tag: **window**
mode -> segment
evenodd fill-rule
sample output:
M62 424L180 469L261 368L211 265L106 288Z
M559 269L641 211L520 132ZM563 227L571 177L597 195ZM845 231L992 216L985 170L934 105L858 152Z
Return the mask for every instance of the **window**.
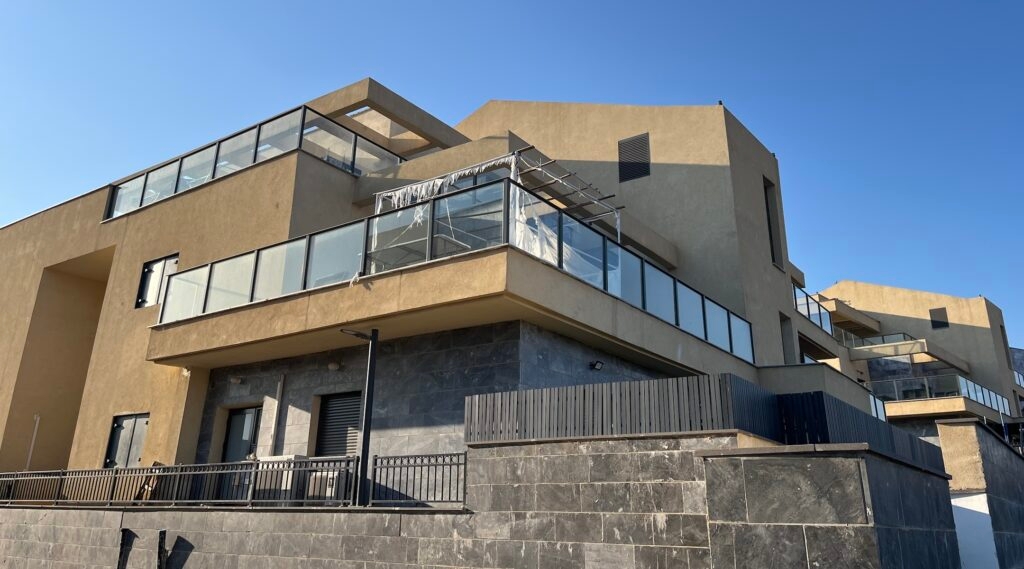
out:
M149 422L149 413L143 414L116 416L113 420L112 430L108 442L108 447L104 464L104 468L120 468L140 466L142 453Z
M139 176L114 187L110 213L110 217L118 216L138 208L140 205L142 195L145 176Z
M301 129L301 109L264 124L260 128L256 160L258 162L274 157L297 148L299 144L299 133Z
M357 454L358 450L361 406L361 392L351 392L339 394L321 396L319 418L316 437L315 456L345 456Z
M253 128L245 132L223 141L219 145L214 177L218 178L242 169L254 163L255 154L257 129Z
M777 187L768 178L763 178L763 182L765 199L768 233L768 241L770 249L771 261L776 265L781 267L782 263L782 242L780 232L781 220Z
M650 175L650 152L649 133L644 133L618 142L619 166L619 179L620 183Z
M159 304L165 285L165 278L177 271L178 255L173 255L165 258L144 263L135 307L142 308Z
M146 205L173 195L175 191L175 186L178 176L178 170L179 162L175 161L157 169L150 171L146 177L145 188L142 198L142 206Z
M945 307L928 310L929 312L932 329L940 329L949 328L949 322L947 310Z
M214 162L216 154L216 144L196 152L182 159L181 167L178 180L176 191L181 192L202 184L208 182L212 177Z

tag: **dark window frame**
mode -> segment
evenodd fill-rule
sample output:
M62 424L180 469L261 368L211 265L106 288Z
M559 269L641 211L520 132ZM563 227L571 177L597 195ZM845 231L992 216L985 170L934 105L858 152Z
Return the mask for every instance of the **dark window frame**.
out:
M162 302L164 291L167 281L167 277L177 272L179 254L175 253L161 258L152 260L144 263L140 275L139 283L136 296L135 307L137 309L158 305ZM159 265L158 274L156 276L159 280L155 298L151 299L145 297L146 292L152 279L146 279L147 272L153 267ZM174 270L167 273L167 261L174 260Z

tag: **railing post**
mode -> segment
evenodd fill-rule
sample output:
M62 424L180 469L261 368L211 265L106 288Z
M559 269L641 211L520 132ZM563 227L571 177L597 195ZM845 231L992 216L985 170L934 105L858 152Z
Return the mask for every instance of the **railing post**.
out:
M247 498L247 507L252 508L253 495L255 486L255 481L258 464L257 462L251 462L251 469L248 481ZM291 461L288 462L291 464Z
M368 487L360 491L363 495L362 505L369 506L373 504L373 500L377 483L378 467L378 456L373 454L369 465L370 471L370 475L367 481L369 482Z
M107 506L112 505L114 498L116 489L117 479L117 468L113 468L112 471L111 482L111 486L110 491L108 497Z
M462 454L462 465L461 469L462 483L462 490L461 501L464 505L467 497L468 479L468 453L464 451Z
M63 469L58 472L58 482L55 495L54 497L53 504L56 505L60 499L61 493L63 489L64 482L65 476L65 472Z

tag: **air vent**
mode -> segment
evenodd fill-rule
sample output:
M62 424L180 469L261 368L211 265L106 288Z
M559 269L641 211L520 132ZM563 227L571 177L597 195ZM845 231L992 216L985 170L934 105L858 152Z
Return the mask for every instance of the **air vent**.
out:
M651 175L650 174L650 146L648 132L618 142L619 158L619 183Z

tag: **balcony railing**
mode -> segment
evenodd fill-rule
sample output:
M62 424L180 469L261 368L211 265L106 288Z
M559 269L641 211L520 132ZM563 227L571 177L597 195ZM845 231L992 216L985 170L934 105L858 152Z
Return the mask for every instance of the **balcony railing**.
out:
M1012 415L1008 399L960 375L948 374L934 376L891 379L871 382L872 389L876 397L883 401L900 401L952 397L965 397L1008 416Z
M795 284L793 284L794 306L798 312L808 318L813 323L831 335L833 332L831 313L809 294L803 289Z
M415 455L386 457L374 456L372 464L373 491L370 497L370 505L411 506L451 503L463 503L465 498L467 453L447 454Z
M1023 387L1024 387L1024 374L1015 370L1014 371L1014 376L1015 382L1018 386Z
M746 361L755 361L750 323L570 215L508 179L501 180L441 195L430 200L171 275L166 282L159 323L169 323L339 283L497 246L508 244L600 290L604 291Z
M352 505L356 494L358 475L358 457L334 458L126 468L7 473L0 475L0 504L15 505L64 505L117 507L140 506L324 507Z
M106 217L112 218L196 187L279 155L299 148L357 176L396 165L401 161L400 157L307 107L304 106L287 112L149 170L113 186Z

